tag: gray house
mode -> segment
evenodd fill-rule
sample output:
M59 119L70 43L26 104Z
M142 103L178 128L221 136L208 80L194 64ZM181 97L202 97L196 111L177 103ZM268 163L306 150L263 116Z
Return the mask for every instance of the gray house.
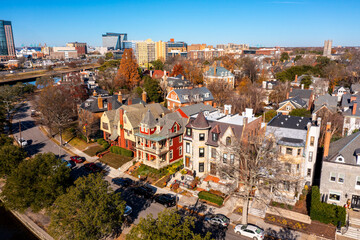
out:
M347 203L351 203L351 208L360 209L360 132L351 135L334 142L330 144L331 134L331 125L328 123L327 127L324 146L324 155L321 173L320 192L322 195L322 201L332 204L343 206Z

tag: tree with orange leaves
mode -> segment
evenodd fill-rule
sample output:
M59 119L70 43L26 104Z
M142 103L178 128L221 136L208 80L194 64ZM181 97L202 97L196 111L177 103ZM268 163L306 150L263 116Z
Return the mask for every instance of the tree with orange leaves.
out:
M176 76L180 74L184 75L184 71L183 66L179 63L175 65L171 74L171 76Z
M132 88L139 84L139 83L141 79L138 72L138 65L135 58L133 54L133 50L131 49L126 49L123 54L122 57L118 71L116 77L116 79L124 79L125 83L128 87Z

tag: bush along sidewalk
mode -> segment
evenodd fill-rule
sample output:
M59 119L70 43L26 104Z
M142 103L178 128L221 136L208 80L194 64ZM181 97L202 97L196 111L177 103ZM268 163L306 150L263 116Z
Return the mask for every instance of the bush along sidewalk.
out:
M133 152L131 150L127 150L127 149L116 146L111 146L110 148L110 152L124 156L129 157L133 157Z
M224 199L221 197L212 193L205 191L200 191L198 195L199 199L205 200L211 203L213 203L219 206L219 207L223 205Z

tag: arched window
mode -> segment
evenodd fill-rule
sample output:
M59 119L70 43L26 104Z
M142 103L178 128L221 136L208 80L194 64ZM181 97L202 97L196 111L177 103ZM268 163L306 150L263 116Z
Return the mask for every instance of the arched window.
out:
M230 146L231 144L231 139L232 138L228 137L226 139L226 146Z

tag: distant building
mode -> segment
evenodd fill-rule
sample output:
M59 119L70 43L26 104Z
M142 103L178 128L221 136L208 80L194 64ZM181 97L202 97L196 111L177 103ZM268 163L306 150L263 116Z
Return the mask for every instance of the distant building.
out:
M161 41L156 42L155 45L155 51L156 49L155 58L156 60L159 59L162 61L166 61L167 47L166 43L160 40Z
M123 42L127 40L127 34L125 33L107 33L102 35L103 47L107 47L110 50L122 50L124 49L124 45Z
M136 42L136 53L135 53L137 61L140 66L148 66L149 63L156 60L155 57L155 42L154 42L150 39L145 40L147 41Z
M16 53L15 52L15 48L13 34L12 28L11 21L8 21L0 20L0 60L4 59L5 60L13 58L15 58Z
M235 76L228 70L223 67L217 65L216 61L215 61L213 66L209 68L210 69L203 74L205 84L207 84L214 81L220 81L228 83L233 89L235 85Z
M71 59L78 58L78 52L75 47L70 47L66 46L68 47L54 47L50 48L49 53L50 54L49 58L52 59Z
M67 43L66 47L75 47L75 49L76 49L79 56L87 54L87 44L85 43L73 42Z
M338 99L337 99L339 103L341 101L342 97L344 94L348 94L350 93L350 89L346 87L342 86L336 86L333 91L332 96L336 96Z
M324 45L323 56L331 56L332 42L332 40L325 40Z
M188 52L187 56L191 59L196 59L211 60L211 59L220 57L225 55L225 50L221 49L212 49L206 48L202 50L192 50Z
M179 55L183 57L187 57L187 43L183 42L175 42L174 39L169 39L171 40L166 43L167 51L167 57L173 57L177 55Z
M343 113L344 119L343 130L342 134L345 136L349 135L353 133L353 131L358 130L360 129L360 103L360 95L358 95L344 94L342 98L341 106Z

